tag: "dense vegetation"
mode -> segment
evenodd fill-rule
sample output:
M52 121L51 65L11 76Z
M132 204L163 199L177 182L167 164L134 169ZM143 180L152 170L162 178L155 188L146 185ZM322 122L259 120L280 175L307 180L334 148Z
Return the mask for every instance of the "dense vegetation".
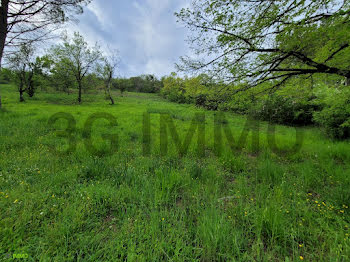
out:
M340 139L345 139L350 137L350 127L349 123L350 115L350 91L349 86L345 86L339 83L339 78L328 78L324 79L320 78L315 79L311 82L304 79L298 79L283 88L272 93L261 92L267 87L265 86L237 94L237 87L233 85L218 84L209 80L208 75L201 75L197 77L183 79L174 74L163 79L164 88L161 89L161 94L170 101L182 103L192 103L210 110L232 111L236 113L249 115L256 119L287 125L320 125L324 130L326 135L333 138Z

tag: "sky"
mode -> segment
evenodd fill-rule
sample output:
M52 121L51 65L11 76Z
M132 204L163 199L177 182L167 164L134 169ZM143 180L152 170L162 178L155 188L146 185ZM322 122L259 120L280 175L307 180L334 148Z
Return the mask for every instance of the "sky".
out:
M179 57L189 53L188 47L186 43L186 30L183 25L177 23L174 13L189 4L190 0L95 0L85 8L84 14L78 16L79 23L75 24L69 24L67 30L70 35L76 30L82 34L89 44L93 45L97 42L103 48L118 49L121 60L118 75L121 77L129 77L144 74L153 74L159 77L169 74L175 70L175 63L179 61Z

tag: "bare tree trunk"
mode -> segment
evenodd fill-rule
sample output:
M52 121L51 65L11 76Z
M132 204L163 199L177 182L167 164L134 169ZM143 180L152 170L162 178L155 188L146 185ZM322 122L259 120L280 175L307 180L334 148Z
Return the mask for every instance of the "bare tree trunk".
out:
M23 95L23 93L26 91L23 89L24 83L23 79L20 80L19 92L20 96L19 100L20 102L24 102L25 101Z
M80 104L81 103L82 91L82 84L80 79L78 82L79 95L78 93L78 103Z
M7 35L8 27L8 21L7 23L8 15L8 10L9 0L1 0L0 13L0 71L1 69L1 64L3 56L4 49ZM0 94L0 108L2 107L1 96Z
M35 88L33 80L34 73L32 70L29 74L28 81L27 92L29 96L29 97L33 97L35 93Z
M111 81L108 81L107 88L108 95L110 100L111 100L111 105L114 105L114 103L115 105L114 100L111 94Z
M20 100L18 101L23 102L25 101L23 95L24 92L23 89L21 89L19 90L20 96Z

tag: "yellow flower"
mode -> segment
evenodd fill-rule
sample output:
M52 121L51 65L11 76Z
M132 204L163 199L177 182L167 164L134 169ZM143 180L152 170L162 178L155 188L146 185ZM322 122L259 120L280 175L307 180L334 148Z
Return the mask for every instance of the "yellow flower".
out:
M299 246L301 249L304 245L303 244L299 244Z
M341 210L338 212L343 213L344 213L344 210Z
M164 219L166 218L162 218L162 221L166 220Z
M52 197L53 198L56 196L53 194Z
M316 199L315 203L318 204L318 201Z
M302 260L305 258L302 256L299 257L301 261Z
M228 216L229 219L231 219L231 216Z
M245 211L245 216L247 216L247 211Z
M13 202L14 204L18 202L18 199L17 199Z

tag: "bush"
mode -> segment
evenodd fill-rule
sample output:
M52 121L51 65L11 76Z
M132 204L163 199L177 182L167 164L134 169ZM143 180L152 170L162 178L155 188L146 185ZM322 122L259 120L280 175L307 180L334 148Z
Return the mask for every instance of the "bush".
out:
M318 109L309 98L309 101L298 101L295 99L282 96L278 95L273 95L265 99L259 101L249 110L249 114L254 118L275 123L279 124L294 125L308 125L312 123L313 119L313 112Z
M327 90L328 95L325 99L320 98L320 102L324 108L321 112L316 112L314 115L315 122L324 127L326 134L330 137L336 139L345 139L350 138L350 91L337 89L333 91Z
M205 104L207 100L207 95L205 94L200 94L196 96L195 101L196 106L201 107L205 107Z

